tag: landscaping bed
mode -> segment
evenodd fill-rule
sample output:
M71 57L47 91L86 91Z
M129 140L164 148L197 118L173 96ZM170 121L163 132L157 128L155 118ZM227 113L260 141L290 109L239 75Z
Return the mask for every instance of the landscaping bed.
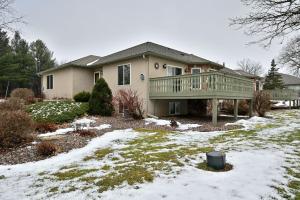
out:
M140 120L126 119L122 117L88 117L91 119L95 120L94 126L96 127L104 124L108 124L112 127L101 130L95 131L98 137L107 132L115 130L127 129L131 128L134 129L138 129L143 128L151 130L172 131L179 131L167 125L158 125L155 123L151 123L147 124L144 120ZM16 148L4 149L6 150L0 148L0 165L4 165L17 164L41 160L48 158L37 154L37 145L40 141L38 138L37 142L26 144ZM70 150L84 147L92 138L90 137L82 137L77 134L71 132L53 137L55 139L48 139L53 143L59 147L58 153L62 153L69 152ZM203 132L212 131L221 131L233 129L240 127L239 125L225 126L226 122L232 122L232 120L225 120L221 122L219 127L213 127L210 123L205 121L201 122L194 119L178 118L178 121L184 124L194 124L198 122L201 126L193 128L189 128L188 130L199 131ZM62 130L72 127L72 123L64 123L59 125L55 125ZM36 133L37 137L40 133Z

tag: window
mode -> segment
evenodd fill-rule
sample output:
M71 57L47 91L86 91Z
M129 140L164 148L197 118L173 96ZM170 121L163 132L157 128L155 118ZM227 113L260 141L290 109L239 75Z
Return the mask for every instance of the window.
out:
M167 75L170 76L182 75L183 74L182 70L183 71L181 67L168 66Z
M172 115L176 115L180 114L180 102L169 102L169 114Z
M128 111L128 107L126 106L121 102L118 103L119 106L118 111L119 109L119 114L124 114L126 110L127 111Z
M122 65L118 66L118 85L128 85L130 84L131 74L130 75L131 68L130 64L125 64L127 65Z
M95 72L94 75L94 82L95 84L97 80L100 79L100 72Z
M47 78L47 89L53 89L53 75L48 75Z

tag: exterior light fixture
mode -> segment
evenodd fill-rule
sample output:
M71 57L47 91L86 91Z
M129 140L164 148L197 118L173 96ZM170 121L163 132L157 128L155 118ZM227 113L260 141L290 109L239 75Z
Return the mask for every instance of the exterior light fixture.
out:
M142 81L146 79L145 78L144 74L140 74L140 78Z

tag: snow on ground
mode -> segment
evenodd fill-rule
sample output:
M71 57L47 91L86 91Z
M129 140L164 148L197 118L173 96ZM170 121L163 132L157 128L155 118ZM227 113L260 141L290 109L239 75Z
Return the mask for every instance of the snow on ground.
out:
M267 197L266 194L271 194L275 191L268 186L273 184L273 181L283 181L281 174L283 173L283 169L278 167L283 163L283 156L281 152L248 151L250 152L234 152L227 155L229 161L234 164L234 170L227 172L221 172L217 173L213 172L201 171L198 169L190 167L185 168L183 172L175 179L160 179L151 184L145 184L138 190L126 187L116 191L110 191L103 195L104 199L137 200L168 199L176 199L180 200L184 199L193 200L197 200L201 199L205 200L224 199L228 200L241 199L248 199L252 200L256 199L260 199L259 196L263 197Z
M287 101L276 101L274 102L273 100L274 104L272 104L272 107L285 108L289 107L289 102Z
M152 118L148 118L144 119L145 121L145 125L147 125L153 123L160 126L170 126L170 122L172 121L168 120L158 119ZM199 127L200 126L202 125L196 124L183 124L179 122L177 122L178 126L176 129L179 130L186 130Z
M73 127L71 128L67 128L59 129L53 132L43 133L45 134L40 134L37 136L42 138L45 137L49 137L59 135L63 135L76 130L78 129L82 129L86 130L93 129L99 130L111 128L111 125L109 124L103 124L99 126L93 126L96 121L92 119L86 118L76 119L73 123L71 123Z
M247 199L251 200L260 199L283 199L282 193L291 197L295 194L295 190L289 188L289 182L294 179L291 174L287 174L286 166L291 170L300 172L299 166L293 163L300 163L299 144L299 136L293 134L300 129L300 111L281 111L272 113L269 118L253 117L247 120L240 120L234 123L245 126L240 130L230 131L202 132L192 131L165 133L140 132L130 129L113 131L93 139L88 145L80 149L76 149L45 160L23 164L6 166L0 166L0 192L0 200L21 199L93 199L148 200L157 199L179 200L186 199L192 200L229 199ZM180 148L191 148L187 153L191 153L193 147L213 147L218 150L226 151L227 161L233 165L233 170L226 172L209 172L196 167L199 162L203 162L205 156L203 152L191 157L187 155L177 160L184 165L170 165L169 161L161 164L171 167L167 171L161 170L152 171L155 175L153 182L137 183L130 185L126 182L99 193L98 188L103 186L93 179L88 184L80 181L80 178L99 178L104 177L111 178L108 174L114 172L125 173L119 170L129 164L121 155L126 156L125 152L132 151L141 156L138 160L143 160L142 155L146 155L156 150L156 153L169 151L174 153ZM71 168L75 170L97 169L97 171L81 177L69 180L57 180L52 174L56 172L62 173ZM110 148L109 153L97 160L89 157L102 153L95 154L95 150L104 150ZM169 125L165 120L146 119L146 123L153 123ZM138 151L134 150L141 145L144 152L140 155ZM100 170L103 166L111 166L108 171ZM131 176L130 181L136 178ZM146 169L151 173L151 168ZM118 158L115 162L112 158ZM62 167L70 167L63 170ZM162 150L157 150L159 146Z
M242 119L237 121L233 123L229 123L225 124L225 126L232 125L241 125L247 129L253 129L256 125L260 124L264 124L271 123L274 121L270 118L266 118L254 116L249 119Z
M3 102L7 101L4 99L0 99L0 103Z

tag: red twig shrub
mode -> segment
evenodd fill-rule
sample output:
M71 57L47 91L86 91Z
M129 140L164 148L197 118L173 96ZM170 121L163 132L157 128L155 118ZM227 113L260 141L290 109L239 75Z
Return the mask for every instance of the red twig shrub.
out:
M45 156L51 156L56 154L59 149L57 145L51 142L47 141L43 141L37 145L37 151L38 155Z
M266 92L262 91L257 91L259 92L255 92L254 97L254 109L258 114L260 117L264 117L266 112L270 110L271 107L270 94Z
M24 100L17 98L9 98L8 100L0 103L0 111L10 111L25 110Z
M144 110L143 109L143 103L142 99L139 98L136 91L128 90L124 90L122 89L121 91L120 89L114 97L113 102L116 107L119 106L119 110L121 107L128 111L128 113L132 118L137 119L143 119Z
M36 131L40 133L53 132L57 130L58 128L56 124L51 123L47 123L39 122L41 123L36 123L35 128Z
M5 111L0 113L0 146L4 148L10 148L14 147L33 141L33 137L32 135L34 131L34 126L32 121L29 115L23 111Z
M29 104L33 102L31 101L35 101L34 96L34 94L32 90L27 88L16 88L18 89L14 89L11 93L10 96L12 97L19 98L24 100Z

